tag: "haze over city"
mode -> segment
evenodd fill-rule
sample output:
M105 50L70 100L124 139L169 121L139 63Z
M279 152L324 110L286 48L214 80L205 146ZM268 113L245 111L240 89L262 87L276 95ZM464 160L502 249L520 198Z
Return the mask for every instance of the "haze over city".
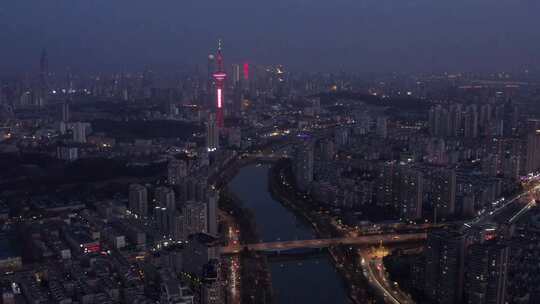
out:
M540 63L540 4L533 0L334 0L219 1L149 0L3 0L0 7L0 304L476 304L540 304Z
M474 0L435 1L423 0L338 0L334 1L302 0L255 1L249 0L221 1L189 1L165 0L158 3L142 0L44 1L25 0L21 1L3 1L0 5L0 39L3 43L0 64L2 74L11 71L21 72L36 68L34 59L43 47L49 50L51 62L58 66L69 66L78 70L131 70L148 66L164 70L204 62L204 55L219 37L224 38L230 60L248 60L262 64L282 63L297 71L347 71L366 72L397 71L401 72L418 71L423 72L493 70L519 70L537 65L540 46L537 30L540 26L537 16L540 4L532 0Z

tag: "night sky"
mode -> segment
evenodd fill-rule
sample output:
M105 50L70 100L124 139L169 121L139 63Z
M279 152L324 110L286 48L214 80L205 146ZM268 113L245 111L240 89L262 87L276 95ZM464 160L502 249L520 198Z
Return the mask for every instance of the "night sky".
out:
M320 71L396 71L489 70L518 69L540 64L540 1L534 0L227 0L221 1L199 0L0 0L0 73L37 70L41 48L46 48L49 53L51 70L69 67L82 70L135 70L148 66L165 69L184 65L203 64L208 53L214 48L218 37L223 37L227 62L246 60L259 63L281 63L293 70Z

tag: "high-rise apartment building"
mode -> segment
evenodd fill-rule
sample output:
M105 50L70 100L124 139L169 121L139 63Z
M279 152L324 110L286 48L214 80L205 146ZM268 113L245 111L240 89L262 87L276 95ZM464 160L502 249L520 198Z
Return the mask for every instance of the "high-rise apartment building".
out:
M170 161L169 162L167 168L167 180L168 184L173 185L177 185L186 178L188 169L187 168L187 164L185 161L181 160L174 159Z
M219 195L218 190L210 189L207 196L206 200L207 204L207 231L209 235L218 236L218 205Z
M531 173L540 170L540 130L534 130L527 135L526 154L525 173Z
M451 231L441 230L429 234L425 251L426 264L425 267L425 275L424 294L432 303L447 304L458 304L463 303L464 269L464 260L466 245L466 239L465 235Z
M142 185L138 184L132 184L129 188L129 208L130 212L138 217L145 218L148 214L148 195L146 187Z
M401 219L412 220L420 219L422 216L423 192L423 186L424 182L422 173L418 170L402 166L399 173L400 178L399 189L399 204L398 206Z
M466 296L467 303L472 304L505 304L507 271L509 255L509 247L505 245L489 242L482 244L476 244L471 246L468 251L467 263Z
M294 160L294 173L296 184L299 190L304 191L308 191L310 186L313 181L314 169L314 148L312 143L308 142L309 143L304 143L297 147Z
M184 217L185 223L185 230L186 236L199 233L208 233L207 206L205 203L197 201L189 201L184 204L182 209L182 213Z
M173 225L173 221L177 211L174 191L170 188L166 187L159 187L155 189L155 193L154 197L155 201L154 214L158 227L163 234L168 235L172 235Z
M78 143L86 143L86 124L81 122L77 122L72 125L73 138L73 142L74 141Z

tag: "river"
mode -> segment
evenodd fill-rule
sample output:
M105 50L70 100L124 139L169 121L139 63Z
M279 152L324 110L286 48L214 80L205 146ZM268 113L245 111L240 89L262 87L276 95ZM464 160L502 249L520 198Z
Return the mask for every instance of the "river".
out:
M339 304L348 302L346 292L341 279L327 255L302 260L274 261L270 260L272 282L276 303L283 304L293 303L298 304L302 303L319 304L335 303ZM314 233L309 223L303 221L277 201L273 199L268 189L268 172L270 167L266 165L251 165L241 169L229 185L229 189L241 199L243 206L253 210L258 234L262 241L288 240L314 238Z

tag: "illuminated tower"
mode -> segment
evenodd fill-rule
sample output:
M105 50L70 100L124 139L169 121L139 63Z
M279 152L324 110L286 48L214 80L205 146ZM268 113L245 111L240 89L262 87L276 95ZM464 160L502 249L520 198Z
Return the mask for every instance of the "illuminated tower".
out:
M216 56L216 70L212 77L215 79L216 93L217 105L216 114L217 124L219 129L223 128L224 123L223 122L224 119L223 114L224 95L223 92L224 86L224 82L227 76L224 70L223 62L223 58L221 50L222 49L221 40L219 40L218 44L218 48Z

